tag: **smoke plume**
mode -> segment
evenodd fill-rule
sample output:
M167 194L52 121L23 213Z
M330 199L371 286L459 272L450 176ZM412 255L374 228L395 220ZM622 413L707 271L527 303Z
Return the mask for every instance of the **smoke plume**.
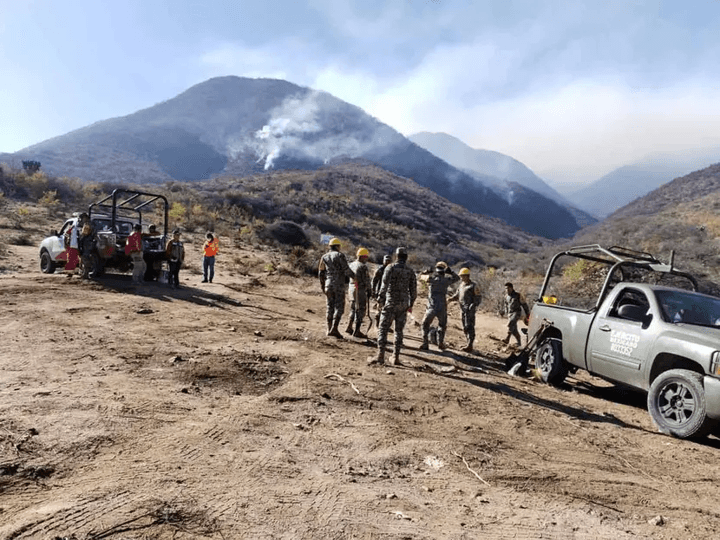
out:
M271 118L265 126L254 133L253 146L259 162L263 162L266 170L272 168L275 160L280 156L302 158L317 162L327 162L334 158L341 157L355 158L397 142L401 136L388 127L381 124L358 108L341 101L324 92L312 91L304 95L287 98L280 106L271 111Z

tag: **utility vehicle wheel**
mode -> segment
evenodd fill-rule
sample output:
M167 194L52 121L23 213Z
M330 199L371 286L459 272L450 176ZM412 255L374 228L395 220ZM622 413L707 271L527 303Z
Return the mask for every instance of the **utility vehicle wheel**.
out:
M663 373L654 380L648 392L647 403L649 413L661 432L680 438L697 438L705 436L715 427L715 423L706 416L706 402L702 375L693 371L681 369L673 369Z
M49 253L44 250L40 256L40 266L41 272L48 274L54 273L56 269L56 263L52 259Z
M559 385L564 381L568 373L568 368L562 356L562 352L561 341L557 339L545 339L540 345L535 354L535 367L543 381L553 385Z

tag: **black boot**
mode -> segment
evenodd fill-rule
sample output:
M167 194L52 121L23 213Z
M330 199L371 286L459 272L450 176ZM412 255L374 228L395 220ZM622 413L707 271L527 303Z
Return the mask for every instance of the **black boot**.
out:
M361 321L357 320L359 321L356 321L354 332L353 331L352 336L358 338L363 339L367 339L367 335L361 332Z
M368 358L367 363L370 364L384 364L384 361L385 353L384 349L378 349L377 353L373 356Z

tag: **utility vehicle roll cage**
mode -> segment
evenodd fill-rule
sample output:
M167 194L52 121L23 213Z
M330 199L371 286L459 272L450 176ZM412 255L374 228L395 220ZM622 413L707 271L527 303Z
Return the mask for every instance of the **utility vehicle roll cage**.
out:
M597 300L595 307L599 307L609 289L612 278L616 271L620 274L622 282L626 275L623 268L637 268L676 276L687 279L691 283L693 291L698 292L698 282L692 275L685 272L679 271L674 268L674 250L670 252L670 263L663 263L653 255L647 252L638 251L619 246L614 246L607 248L597 244L573 247L557 254L552 258L545 276L538 301L542 301L557 261L562 257L571 257L604 264L610 267Z
M168 230L168 213L169 205L166 197L162 195L132 190L122 189L115 189L110 195L101 200L89 205L88 210L88 215L92 218L93 210L97 213L102 213L110 217L113 229L114 231L117 217L129 217L133 218L137 217L138 223L142 223L142 210L160 199L163 204L164 223L163 224L163 235L167 238Z

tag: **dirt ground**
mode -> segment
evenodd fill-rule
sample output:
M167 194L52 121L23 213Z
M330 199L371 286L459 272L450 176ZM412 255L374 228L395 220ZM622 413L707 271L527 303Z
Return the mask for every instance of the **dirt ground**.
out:
M235 255L259 270L233 274L220 255L214 284L201 284L195 249L181 273L182 289L174 291L156 283L134 288L129 276L109 275L95 282L39 272L36 247L9 246L10 270L0 275L2 343L0 347L0 539L293 539L297 538L456 539L487 538L540 539L717 538L720 533L720 508L716 508L720 440L713 438L697 443L659 435L646 412L643 397L578 373L559 389L503 372L506 354L490 336L502 336L504 324L497 316L478 314L477 354L460 353L462 335L457 305L450 307L449 351L420 353L418 320L409 319L401 367L366 366L374 346L354 339L338 340L324 336L324 300L316 280L261 271L264 254L249 250ZM418 302L414 315L420 320L425 302Z

